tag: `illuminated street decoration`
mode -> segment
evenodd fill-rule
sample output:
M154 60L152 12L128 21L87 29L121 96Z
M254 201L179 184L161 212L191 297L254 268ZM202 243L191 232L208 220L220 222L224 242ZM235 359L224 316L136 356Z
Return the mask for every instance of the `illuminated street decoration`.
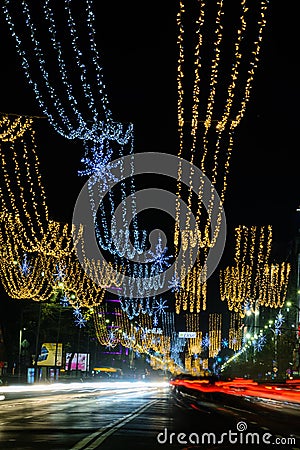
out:
M40 253L56 258L73 251L73 242L77 243L81 236L82 229L75 230L74 225L63 224L49 219L49 216L45 192L40 171L40 166L37 154L37 148L32 119L19 116L11 116L3 115L0 120L0 149L1 167L0 171L1 177L0 202L2 212L6 212L10 220L2 220L2 228L3 240L10 234L18 246L22 246L25 253Z
M148 262L152 263L151 266L151 272L150 272L152 276L162 272L171 265L169 262L170 259L172 259L172 255L168 256L167 255L168 248L162 246L162 240L160 236L158 238L158 242L155 248L155 253L150 250L149 252L148 250L148 256L146 260L146 262Z
M134 156L133 137L129 147L130 163L130 172L127 184L124 180L124 162L121 158L116 162L110 162L107 166L102 168L102 174L96 171L93 176L88 179L88 188L97 241L103 250L108 250L111 255L115 255L122 259L122 266L128 266L127 259L131 260L136 256L144 253L147 234L144 230L139 230L137 219L134 177ZM104 204L103 199L103 174L105 174L105 182L120 178L120 182L118 185L120 201L121 215L121 223L117 222L114 213L116 206L116 198L119 195L110 190L107 192L108 204ZM118 150L120 158L125 155L125 150L122 145ZM112 174L111 170L118 168L118 177ZM129 224L129 217L133 218ZM129 230L131 225L131 234Z
M202 348L202 333L200 330L200 315L197 313L186 313L185 316L186 330L190 332L196 332L196 337L192 338L186 339L187 345L187 354L190 356L196 356L201 354Z
M268 306L272 308L277 308L282 306L286 298L287 288L289 280L290 268L290 263L270 263L270 256L272 245L272 226L260 227L252 226L250 229L244 226L239 226L236 230L235 265L226 267L225 269L220 271L220 291L222 301L226 301L230 311L234 311L239 313L243 317L249 312L256 310L261 306Z
M253 340L253 345L256 351L261 352L266 343L266 335L260 334L257 338Z
M27 258L27 254L25 253L22 260L20 265L19 266L20 269L22 273L25 277L29 275L32 269L32 268Z
M17 235L22 232L22 242L25 251L36 251L42 239L47 233L47 228L49 221L48 211L46 203L46 198L40 175L39 162L37 156L35 137L35 133L33 129L33 120L28 118L3 116L0 121L0 131L1 183L0 197L1 205L1 211L12 214L15 218L15 223L11 231ZM9 225L13 225L12 219Z
M64 308L66 308L70 306L69 299L68 295L65 292L64 294L60 299L60 305Z
M164 300L160 298L159 300L154 300L153 310L155 315L163 315L166 313L166 309L170 308L169 307L167 304L167 300Z
M34 22L33 13L27 1L23 0L18 3L4 0L3 10L12 35L15 39L16 47L27 80L34 90L35 96L41 109L55 130L67 139L78 139L95 142L101 141L104 137L123 144L129 140L132 132L132 125L125 127L121 124L113 121L106 92L106 88L103 78L103 70L100 64L100 56L96 47L94 17L91 0L86 0L85 5L81 10L86 16L84 22L80 16L80 22L85 24L88 39L84 44L84 49L90 56L91 67L87 67L86 56L82 49L83 42L78 30L78 17L74 17L70 0L65 1L63 5L50 5L50 1L46 0L35 7L40 20ZM60 21L65 16L66 22L62 29L57 28L58 16ZM47 39L44 30L48 30L49 34ZM16 15L22 22L17 24ZM49 64L50 54L53 61Z
M75 317L74 321L75 325L79 327L80 328L85 327L87 321L81 311L80 307L76 307L73 312L74 317Z
M210 342L208 333L207 333L203 336L202 341L202 346L204 349L208 349L210 345Z
M242 323L242 319L240 314L235 312L230 312L229 333L229 339L228 343L229 343L228 347L236 352L236 351L241 350L240 349L242 345L242 328L243 324Z
M62 263L58 262L55 267L56 271L53 275L54 279L54 281L56 281L59 283L63 282L66 276L65 269L66 271L66 266L61 264Z
M279 311L279 312L276 316L274 324L275 334L280 335L281 333L281 328L285 319L281 311Z
M181 284L180 279L176 273L175 273L171 279L168 283L168 286L172 293L173 292L178 292L180 290Z
M85 0L83 10L87 20L82 22L82 17L77 15L70 0L66 0L62 5L55 5L47 0L38 5L34 13L29 2L22 0L17 5L9 0L5 0L3 10L12 35L15 39L16 47L27 80L32 87L40 107L54 129L67 139L80 139L85 145L85 154L81 161L85 167L79 171L80 175L90 176L89 185L92 212L95 219L99 203L91 192L92 185L97 184L98 188L106 188L108 181L116 181L110 170L116 167L112 160L112 145L120 158L125 155L125 147L128 143L130 148L129 153L133 155L133 124L124 125L113 120L103 78L103 69L100 63L100 57L96 44L95 19L92 0ZM132 222L135 245L131 246L126 231L130 228L126 218L126 213L122 215L123 222L120 227L120 233L111 217L115 202L111 191L109 195L110 204L108 216L100 206L100 221L95 220L96 233L99 244L103 249L108 249L113 255L126 256L137 253L142 253L144 233L139 233L136 222L135 210L134 184L132 178L130 182L131 207L134 218ZM121 188L123 201L126 197L123 184ZM84 23L84 31L80 24ZM60 19L65 17L65 22ZM86 32L88 37L85 42ZM50 32L45 34L44 30Z
M42 254L38 253L31 253L29 256L24 253L23 248L17 245L14 239L14 236L5 234L3 237L1 227L2 224L0 220L0 280L6 292L11 298L20 299L31 299L37 301L45 301L52 295L53 287L51 273L53 269L53 261ZM9 219L6 216L6 224Z
M177 108L179 145L178 156L189 160L191 164L189 189L186 202L191 210L196 208L196 232L191 228L190 215L186 215L185 235L189 242L189 251L183 256L192 265L192 252L197 244L200 249L197 260L194 270L186 278L186 273L180 273L181 283L181 291L175 293L177 314L182 310L198 311L206 309L206 289L201 290L201 296L195 305L195 297L189 298L189 292L193 293L193 286L206 283L206 279L203 275L208 249L216 244L221 225L221 210L226 194L230 159L234 143L234 133L243 118L253 85L254 75L259 62L263 32L266 24L267 0L262 0L259 4L259 9L255 24L251 23L250 9L245 0L240 0L240 15L234 40L226 43L226 24L223 18L228 12L222 0L216 1L215 24L214 31L206 27L206 17L210 12L211 2L199 1L198 18L196 22L196 43L193 56L194 70L194 81L192 92L188 92L184 70L186 63L185 27L189 26L189 3L181 0L177 18L178 36L177 40L178 48L177 88L178 92ZM193 189L193 165L197 165L205 176L209 177L212 184L218 190L220 201L217 201L213 190L211 190L208 209L204 212L204 176L200 181L196 204L192 197ZM182 188L182 165L179 161L178 168L177 202L174 239L175 251L175 258L177 258L179 246L181 205L180 199L184 194ZM228 73L224 68L222 54L227 45L232 48L233 60L228 66ZM185 100L189 93L193 101L189 120L185 109ZM211 231L211 219L213 211L218 211L216 225L212 235ZM205 66L203 56L205 52L212 55L209 68ZM247 33L250 24L256 28L256 36ZM202 80L210 80L208 89L202 89ZM249 52L242 45L248 38ZM227 91L224 92L224 83L221 81L228 79ZM187 291L186 295L181 294L183 290ZM201 153L197 152L197 148L201 148ZM246 78L241 74L246 73Z
M222 329L222 314L215 313L211 313L210 315L209 313L209 358L213 358L218 355L218 354L221 349L221 343L222 337L221 339Z
M221 344L222 348L227 348L229 347L229 343L227 339L225 338L224 337L221 341Z
M172 318L174 316L168 316L167 313L161 317L163 324L161 324L167 328L155 327L153 323L152 317L147 314L141 314L135 317L134 320L130 320L126 314L121 310L120 303L117 300L115 308L109 312L106 303L94 308L93 318L98 341L102 345L115 346L119 344L125 347L141 353L146 353L151 350L158 353L165 355L169 354L171 341L170 337L173 333L174 324ZM168 330L167 334L162 330Z
M117 182L118 178L110 171L118 167L119 167L121 162L119 161L111 164L112 153L112 149L109 148L105 154L104 149L104 144L100 143L99 149L96 142L92 148L92 156L85 155L81 160L81 162L85 167L84 169L78 171L78 175L82 176L86 176L90 177L89 182L93 185L97 183L101 192L107 190L110 181Z

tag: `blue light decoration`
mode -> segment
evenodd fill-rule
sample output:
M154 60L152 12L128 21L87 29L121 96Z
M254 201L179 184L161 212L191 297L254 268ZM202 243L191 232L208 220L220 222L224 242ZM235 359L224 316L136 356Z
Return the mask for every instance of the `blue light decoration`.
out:
M221 340L221 346L224 348L228 348L229 346L229 344L228 339L224 338Z
M210 344L210 340L207 332L204 337L202 339L202 346L204 349L208 349Z
M263 348L266 343L266 335L262 335L262 334L258 336L257 339L253 340L253 346L255 349L255 350L259 352L262 351Z
M155 314L153 318L153 326L156 327L158 326L159 322L157 315Z
M80 307L78 306L77 305L74 309L73 314L75 318L74 321L75 325L79 327L80 328L85 327L87 321L83 315Z
M85 167L85 169L77 171L79 176L89 176L91 185L97 184L101 192L107 190L110 181L117 182L118 178L111 172L111 170L120 166L120 161L115 163L111 162L112 154L112 150L110 147L105 154L104 147L104 142L95 143L91 149L91 156L87 155L91 148L87 148L85 156L81 160L81 161Z
M31 267L29 262L27 258L27 254L25 253L22 260L20 265L19 266L20 270L22 274L23 275L27 277L31 272L32 271L32 267Z
M39 15L39 20L33 21L33 14L28 2L24 0L18 1L4 0L3 11L12 35L15 39L16 47L26 79L33 89L39 106L55 130L67 139L77 139L96 142L103 139L103 135L121 144L128 142L132 133L132 124L125 127L120 123L113 121L106 92L103 76L103 70L100 64L100 56L96 47L95 18L92 7L92 0L85 0L84 4L80 9L80 16L75 20L71 7L71 0L51 4L50 0L34 4L35 16ZM86 27L88 39L83 42L79 35L76 20ZM56 25L58 16L61 25L64 17L66 22L62 30L58 29ZM85 56L89 54L91 66L87 67ZM16 24L15 15L19 18L18 27ZM85 53L80 49L80 45L85 48ZM84 19L81 14L87 14ZM45 30L49 32L48 39ZM51 64L48 63L51 54ZM74 58L69 58L72 53ZM74 88L76 84L76 93Z
M85 148L85 153L81 161L85 167L77 173L81 176L90 176L89 190L93 215L96 219L98 200L93 198L92 187L96 182L100 194L108 185L109 181L118 181L111 171L119 164L112 161L112 152L116 151L115 157L124 157L127 144L132 158L132 173L134 172L133 153L133 123L123 124L113 120L103 77L103 71L96 43L95 18L92 0L82 0L82 5L78 8L69 0L58 2L47 0L34 5L25 0L14 1L4 0L3 11L11 33L15 40L17 50L26 79L32 87L39 106L57 133L68 139L83 141ZM102 249L120 257L133 258L136 254L140 254L145 250L146 233L138 230L136 214L134 179L130 177L130 193L126 192L125 183L121 181L121 203L125 200L128 193L131 198L131 205L122 204L122 216L123 222L118 228L112 216L115 204L114 196L110 191L108 211L100 205L99 220L95 221L97 241ZM126 217L126 210L131 207L133 242L131 246L129 234L129 224Z
M177 274L176 272L168 283L168 286L172 293L173 292L179 292L180 288L181 288L181 284L180 279Z
M167 300L160 299L158 300L154 300L153 311L156 313L154 314L162 315L166 313L166 309L170 308L169 307L166 303L167 303Z
M53 275L55 281L58 282L63 282L66 276L65 270L66 268L66 266L61 263L57 263L56 266L56 271Z
M127 259L132 260L134 257L143 253L145 249L147 235L145 230L139 230L137 216L134 177L134 158L133 137L129 147L130 167L129 181L126 185L124 173L125 168L122 158L125 154L125 150L123 146L119 147L118 151L120 158L116 161L111 160L113 153L112 147L113 143L105 139L101 144L95 143L91 150L88 148L82 161L85 165L84 169L78 172L79 176L88 175L88 189L96 236L98 244L102 249L110 252L110 254L122 259L120 264L124 267L128 267ZM116 195L120 203L121 213L121 222L118 222L114 214L116 201ZM111 188L109 191L110 181L116 183L120 178L119 188L119 194L114 193ZM108 202L103 202L103 192L107 191ZM114 169L118 169L118 176L112 172ZM131 224L132 240L131 238L129 228Z
M170 266L169 260L173 258L173 256L172 255L168 256L166 254L168 250L168 248L162 246L162 240L160 235L158 238L158 242L155 248L155 253L150 250L151 251L148 251L149 256L146 260L147 264L148 262L152 263L151 268L151 275L156 275L156 274L164 272L164 270Z
M79 326L77 327L81 328L86 326L86 322L87 322L85 318L82 315L78 317L77 316L74 322L76 326Z
M81 308L78 306L74 307L74 309L73 314L75 318L81 317L82 315Z
M182 355L184 351L186 346L187 340L186 338L179 338L177 333L173 332L171 339L171 345L170 356L177 365L181 366L183 365L182 360L180 355Z
M276 317L274 323L274 330L276 335L280 335L281 333L281 328L285 319L281 311L280 310Z
M119 340L117 334L116 336L116 332L117 330L110 329L108 333L107 340L107 342L105 348L110 350L110 349L114 348L119 344Z
M61 298L60 301L60 305L65 308L70 306L69 299L67 295L66 294L65 292L64 294Z

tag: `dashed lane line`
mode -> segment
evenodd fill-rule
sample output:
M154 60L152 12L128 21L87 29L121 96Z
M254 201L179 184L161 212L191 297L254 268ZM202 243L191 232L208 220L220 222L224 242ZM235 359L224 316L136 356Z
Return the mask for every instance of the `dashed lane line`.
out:
M71 450L93 450L97 448L105 440L112 434L127 423L131 421L154 404L160 401L156 399L142 406L131 413L114 422L111 423L105 427L98 430L80 441L71 448Z

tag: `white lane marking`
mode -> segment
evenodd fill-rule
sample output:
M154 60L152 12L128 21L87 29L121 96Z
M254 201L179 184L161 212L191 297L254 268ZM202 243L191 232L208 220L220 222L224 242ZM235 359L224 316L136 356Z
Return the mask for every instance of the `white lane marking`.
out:
M151 406L161 400L154 400L142 406L131 413L116 421L111 423L105 427L100 429L96 432L93 433L77 443L70 450L81 450L85 448L85 450L91 450L95 449L106 439L118 429L127 423L132 420ZM87 447L85 446L98 437L98 438ZM104 431L108 429L108 431Z

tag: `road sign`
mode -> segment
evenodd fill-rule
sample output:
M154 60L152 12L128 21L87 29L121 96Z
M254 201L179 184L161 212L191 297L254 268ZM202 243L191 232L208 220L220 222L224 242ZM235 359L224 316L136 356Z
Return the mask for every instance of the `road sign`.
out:
M179 338L196 338L196 332L179 332Z

